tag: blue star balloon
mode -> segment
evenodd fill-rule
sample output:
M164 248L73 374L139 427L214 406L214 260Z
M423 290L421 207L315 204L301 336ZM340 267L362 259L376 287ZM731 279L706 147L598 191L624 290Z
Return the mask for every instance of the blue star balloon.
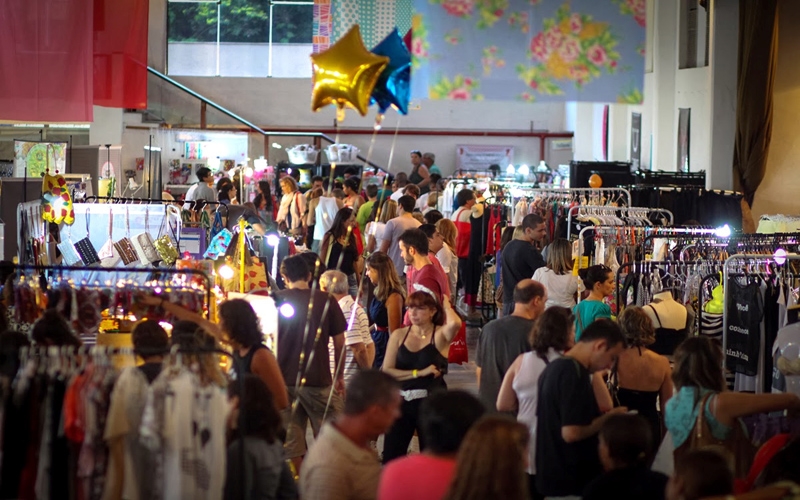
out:
M389 57L389 62L379 77L371 95L373 103L377 103L379 108L379 114L384 115L387 109L393 106L403 115L407 115L410 95L411 56L404 42L396 27L392 32L373 49L372 53L379 56Z

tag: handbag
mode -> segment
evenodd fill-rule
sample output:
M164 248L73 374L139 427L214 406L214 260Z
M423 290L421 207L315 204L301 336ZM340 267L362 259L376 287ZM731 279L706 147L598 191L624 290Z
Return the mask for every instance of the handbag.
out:
M80 264L81 260L80 256L76 250L75 246L71 240L71 230L68 225L67 235L67 239L57 244L57 249L61 252L62 258L62 264L69 266L74 266Z
M210 228L209 235L209 240L211 239L225 229L220 212L218 209L215 213L213 221ZM206 213L207 218L207 212L203 212Z
M111 268L116 266L120 261L120 256L113 241L113 209L110 207L109 212L108 239L98 252L98 256L100 259L101 266L105 268Z
M227 251L233 238L233 233L225 227L211 239L208 246L203 255L204 259L216 260L220 257L224 255Z
M238 292L242 289L239 285L240 281L240 267L244 258L244 284L243 291L246 293L269 291L269 278L267 274L266 267L262 261L255 256L251 256L250 247L246 234L238 233L234 237L232 242L228 249L228 255L232 254L232 266L235 272L233 278L227 280L223 280L223 288L227 291ZM244 247L244 252L242 252L239 238L245 238Z
M162 262L168 266L173 265L177 260L179 256L178 251L172 240L168 234L162 234L154 241L154 246ZM169 220L170 214L170 207L167 207L164 219L162 222L161 229L159 233L163 232L164 227L171 228ZM178 221L180 221L180 214L178 214Z
M81 260L85 266L89 266L100 261L100 258L89 237L90 233L89 228L89 210L86 211L85 218L87 236L75 243L75 248L80 257Z
M746 433L740 420L736 420L727 438L721 440L714 437L711 431L705 416L705 408L710 397L715 394L711 393L705 395L700 402L694 429L684 443L673 451L673 455L676 463L682 459L688 452L699 449L712 449L723 455L728 461L734 471L735 478L742 478L746 477L752 464L756 451L755 447Z
M130 228L129 219L130 217L128 208L126 207L125 221L126 229L126 236L114 243L115 248L125 265L129 265L139 260L133 247L130 237Z
M148 265L158 261L159 257L154 246L154 241L149 232L149 206L145 206L145 231L134 236L131 241L138 258L143 265Z

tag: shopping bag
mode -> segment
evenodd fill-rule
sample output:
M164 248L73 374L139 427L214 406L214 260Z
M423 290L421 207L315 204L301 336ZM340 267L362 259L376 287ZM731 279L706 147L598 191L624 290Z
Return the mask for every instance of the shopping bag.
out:
M448 356L448 363L462 364L468 362L468 352L466 340L466 323L462 322L461 326L457 334L451 343Z

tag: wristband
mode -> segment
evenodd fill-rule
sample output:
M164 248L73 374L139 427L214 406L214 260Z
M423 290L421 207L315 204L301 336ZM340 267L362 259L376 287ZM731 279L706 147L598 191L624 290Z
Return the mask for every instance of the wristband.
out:
M412 377L416 379L417 377L418 379L418 371L419 370L416 369L412 370Z

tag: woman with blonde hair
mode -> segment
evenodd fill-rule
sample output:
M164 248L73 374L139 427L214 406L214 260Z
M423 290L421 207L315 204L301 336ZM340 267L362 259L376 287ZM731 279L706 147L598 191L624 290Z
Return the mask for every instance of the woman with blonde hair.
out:
M527 427L506 416L494 415L482 418L468 432L460 448L457 456L456 473L444 500L468 500L507 499L524 500L529 498L525 471L529 434Z
M306 205L307 199L299 191L297 182L292 176L286 176L280 179L280 184L283 194L277 216L276 221L281 229L289 232L295 236L301 235L305 226L304 214L306 213Z
M547 291L547 297L546 308L554 306L573 308L576 304L576 296L578 288L578 282L576 277L572 275L573 264L574 260L572 256L572 246L566 239L558 238L551 243L547 257L546 266L538 269L534 272L532 279L541 283Z
M627 347L619 357L611 372L610 381L612 397L616 391L616 403L636 411L649 422L652 433L654 446L660 445L662 434L661 425L662 417L657 408L663 408L672 395L673 389L669 360L664 356L658 354L647 348L655 342L655 331L651 319L640 307L630 306L621 313L618 320L627 342Z
M378 240L382 240L385 227L388 221L397 217L397 209L398 205L395 200L387 199L380 208L379 214L376 212L376 220L368 223L366 227L366 234L368 239L366 250L369 254L374 251Z
M451 301L454 302L457 294L458 259L454 251L457 233L456 225L449 219L441 219L435 224L436 230L442 237L444 241L444 246L437 252L436 257L442 265L448 277L451 293ZM449 266L444 266L446 261Z

